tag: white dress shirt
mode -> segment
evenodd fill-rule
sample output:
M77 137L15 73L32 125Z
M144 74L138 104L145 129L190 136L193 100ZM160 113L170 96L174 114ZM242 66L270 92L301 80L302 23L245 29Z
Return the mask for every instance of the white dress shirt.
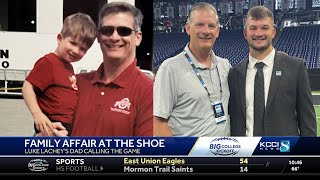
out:
M265 107L267 103L269 89L272 73L274 62L275 53L275 49L273 47L273 49L270 54L269 54L262 60L258 60L249 55L249 61L247 69L246 80L246 136L251 137L253 136L254 118L254 82L257 69L254 65L259 62L262 62L266 65L263 67L264 79L265 103Z

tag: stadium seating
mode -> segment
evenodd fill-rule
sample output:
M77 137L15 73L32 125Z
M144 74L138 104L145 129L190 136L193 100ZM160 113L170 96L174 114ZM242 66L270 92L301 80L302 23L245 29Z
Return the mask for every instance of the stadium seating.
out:
M319 55L320 47L320 25L314 25L310 26L304 26L285 28L278 32L278 36L275 43L275 48L288 54L293 56L305 59L308 68L320 68L320 59ZM218 38L213 48L216 55L228 59L233 67L237 65L240 61L248 56L249 49L246 40L244 39L242 30L221 30ZM177 54L182 51L185 46L189 41L189 36L185 33L154 33L153 46L153 63L154 69L157 69L164 60Z
M309 68L320 68L320 59L319 55L320 45L320 25L314 25L310 26L302 26L286 28L282 30L281 35L278 40L275 46L277 50L279 50L285 52L290 55L301 58L306 60L307 66Z

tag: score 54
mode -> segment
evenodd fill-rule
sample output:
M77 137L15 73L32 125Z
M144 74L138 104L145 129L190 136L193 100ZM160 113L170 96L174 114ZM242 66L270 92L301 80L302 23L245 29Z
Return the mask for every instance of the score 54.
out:
M240 158L240 164L248 164L248 158Z

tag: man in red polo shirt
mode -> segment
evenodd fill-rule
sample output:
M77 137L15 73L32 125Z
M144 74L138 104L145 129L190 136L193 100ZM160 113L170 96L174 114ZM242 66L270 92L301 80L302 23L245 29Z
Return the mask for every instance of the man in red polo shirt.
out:
M121 2L115 2L104 5L99 13L98 38L103 55L103 62L100 66L97 71L77 75L77 81L79 96L79 101L75 116L72 133L72 136L153 136L153 84L152 80L142 73L136 66L135 52L142 39L142 35L141 28L143 16L140 10L130 4Z

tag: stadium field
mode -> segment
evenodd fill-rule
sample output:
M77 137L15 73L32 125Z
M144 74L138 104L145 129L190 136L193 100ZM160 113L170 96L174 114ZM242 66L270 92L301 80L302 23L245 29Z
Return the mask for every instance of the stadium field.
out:
M320 134L320 105L315 105L316 116L317 122L317 135L319 138Z
M320 91L312 91L312 94L315 95L320 95Z

